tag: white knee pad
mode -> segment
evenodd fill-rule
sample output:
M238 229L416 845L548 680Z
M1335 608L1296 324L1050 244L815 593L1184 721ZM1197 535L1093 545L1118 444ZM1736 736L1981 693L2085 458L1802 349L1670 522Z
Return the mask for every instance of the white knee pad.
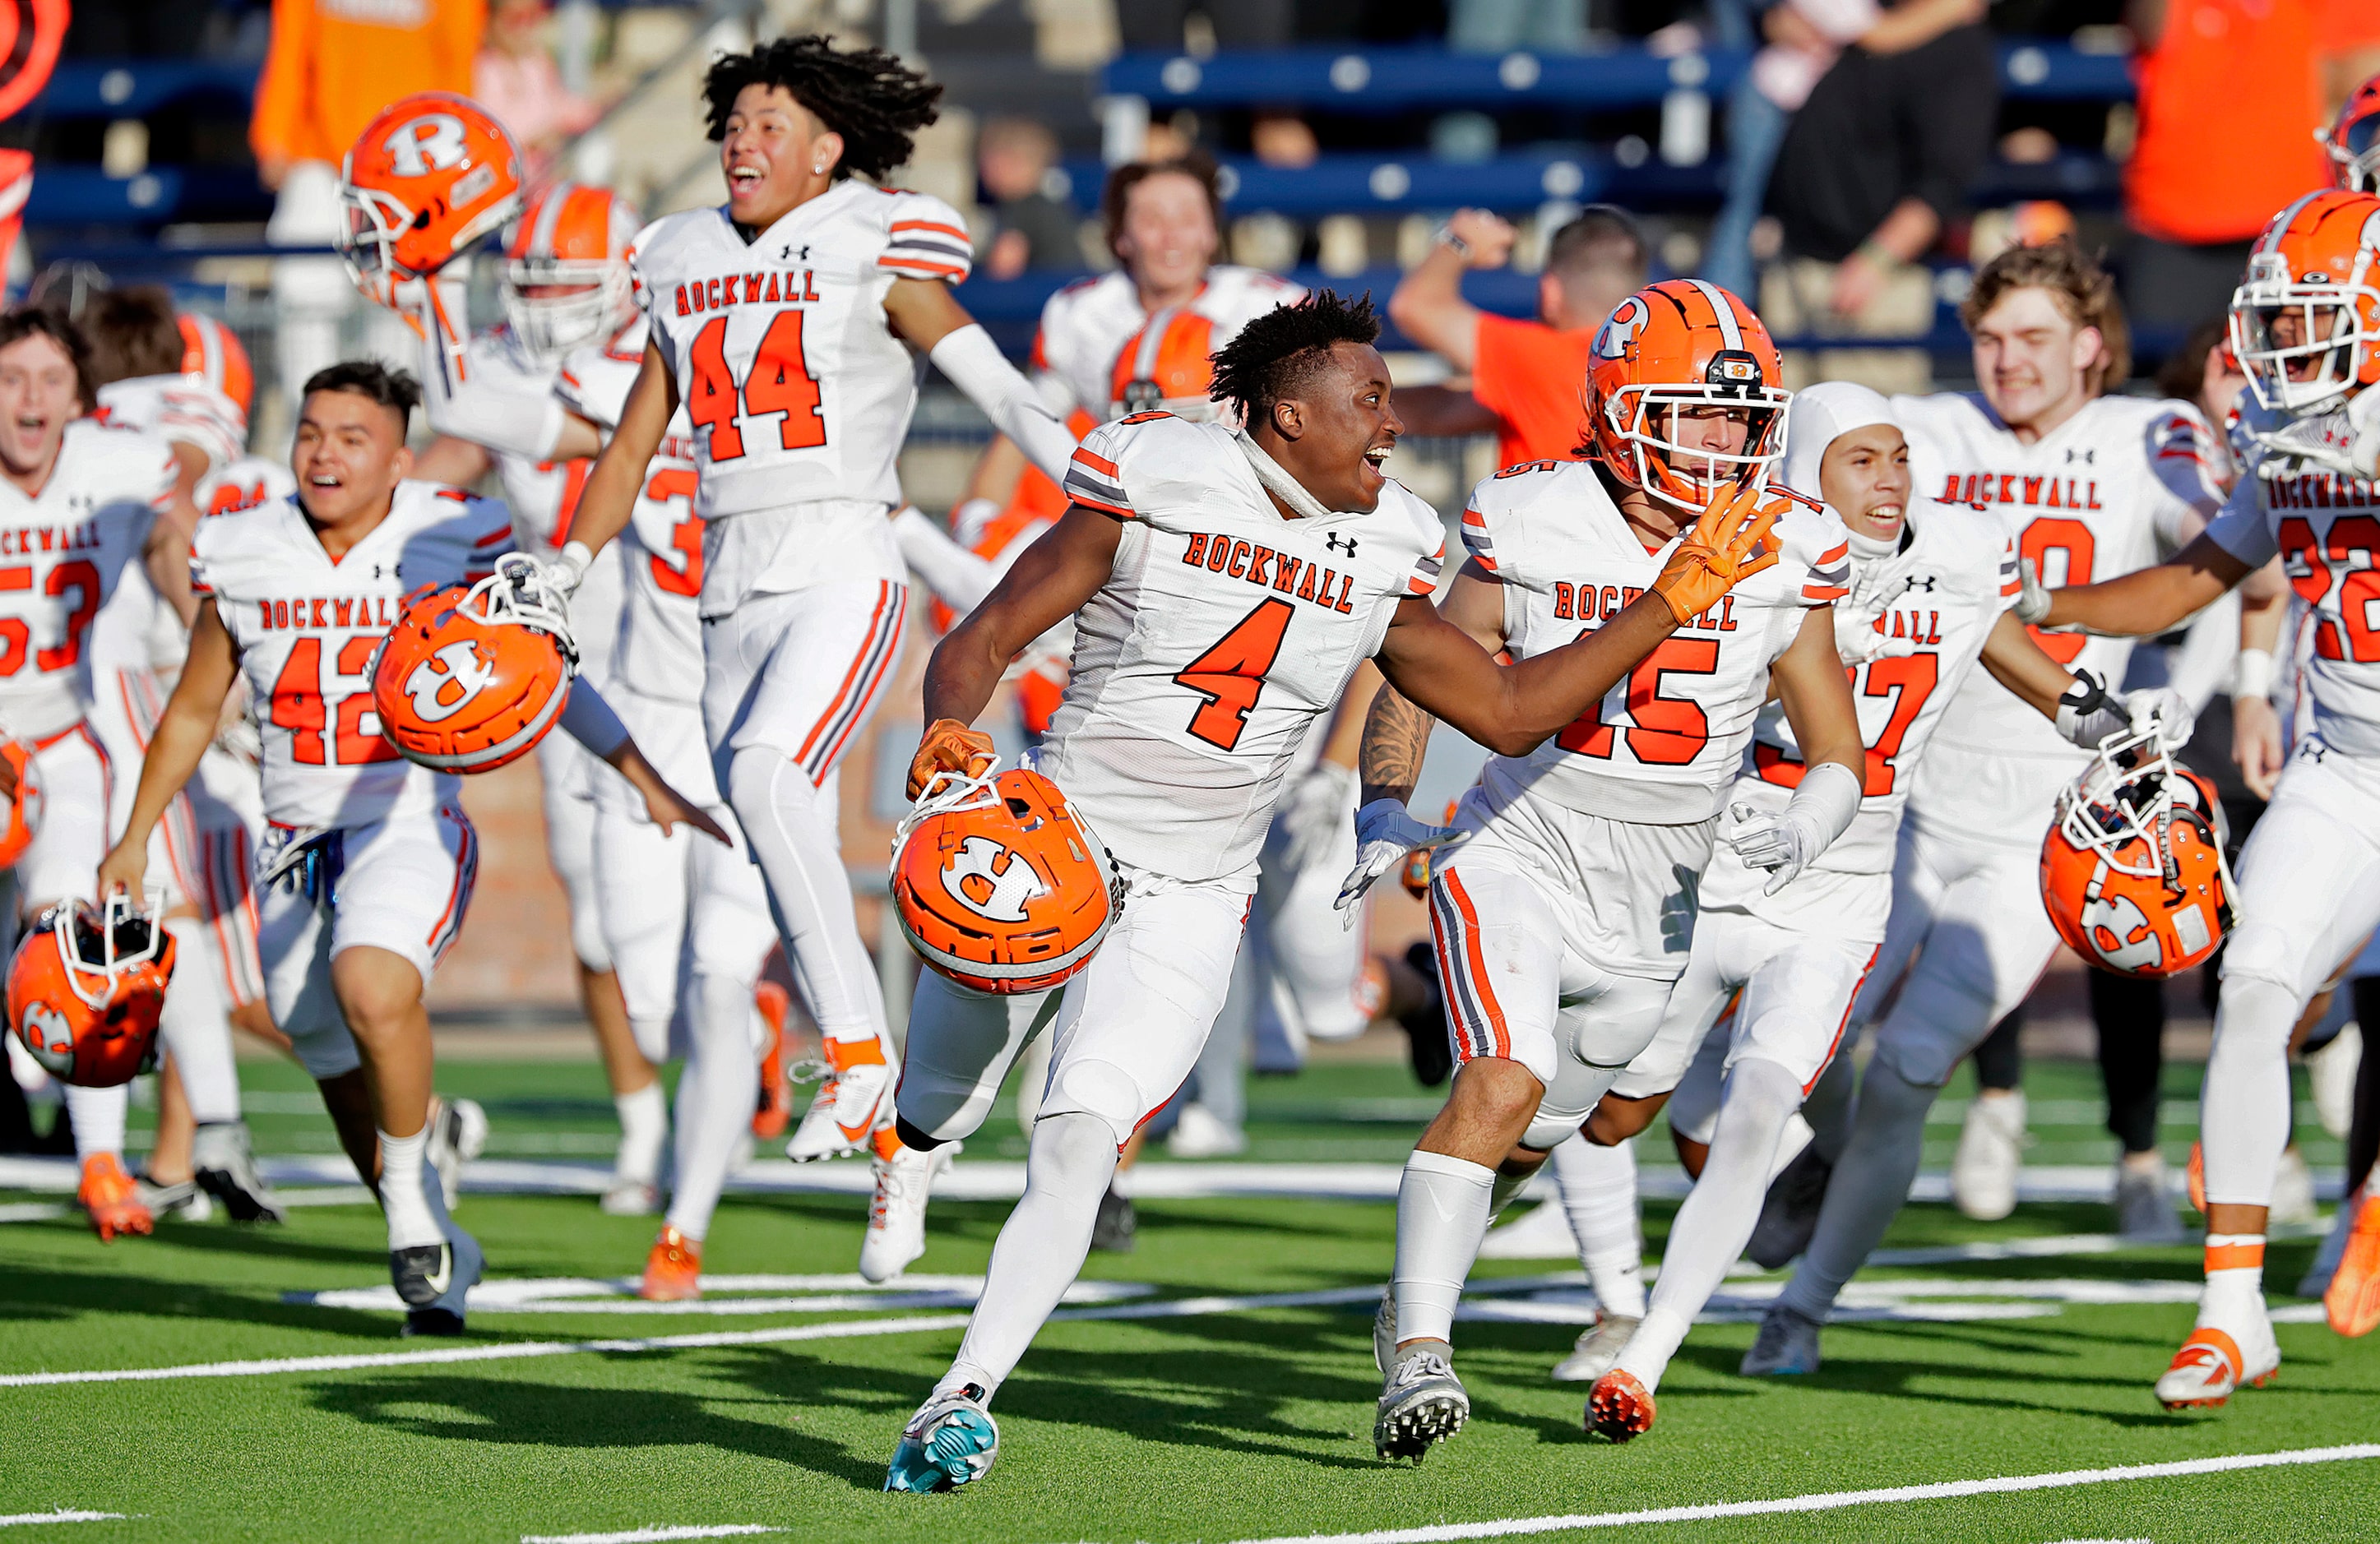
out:
M1064 1064L1038 1111L1038 1121L1046 1123L1054 1116L1077 1114L1096 1116L1109 1126L1119 1147L1129 1140L1147 1111L1142 1089L1125 1069L1109 1061L1087 1059Z

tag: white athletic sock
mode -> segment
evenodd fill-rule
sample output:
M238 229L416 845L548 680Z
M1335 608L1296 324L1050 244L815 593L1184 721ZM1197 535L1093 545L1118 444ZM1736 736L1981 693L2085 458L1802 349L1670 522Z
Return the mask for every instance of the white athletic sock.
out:
M879 1039L889 1061L893 1055L874 966L860 938L847 875L841 859L835 812L797 764L781 751L757 743L735 752L729 779L729 800L763 875L773 911L800 994L825 1039L841 1041Z
M662 1146L669 1130L668 1110L661 1078L656 1077L644 1087L629 1093L613 1096L622 1133L615 1161L615 1171L620 1178L649 1184L656 1182Z
M1398 1200L1393 1294L1400 1343L1416 1340L1451 1341L1452 1319L1465 1280L1488 1229L1497 1172L1487 1166L1454 1157L1417 1150L1409 1156L1402 1174Z
M176 942L178 965L163 1004L159 1021L164 1043L173 1054L194 1119L201 1125L239 1120L242 1113L230 1028L222 999L214 960L204 929L195 918L176 917L164 924Z
M1824 1322L1840 1291L1875 1248L1907 1199L1921 1160L1925 1116L1939 1089L1910 1083L1880 1057L1872 1060L1860 1084L1850 1138L1834 1167L1811 1245L1779 1301L1807 1317Z
M128 1104L128 1084L107 1087L85 1087L67 1083L62 1084L66 1106L71 1121L79 1163L103 1152L122 1156Z
M1640 1318L1645 1310L1633 1138L1609 1148L1590 1143L1583 1135L1572 1135L1557 1146L1551 1155L1561 1202L1577 1242L1581 1265L1604 1313Z
M381 1196L388 1228L390 1250L437 1245L444 1235L424 1194L428 1128L423 1129L407 1138L393 1137L384 1130L378 1132L382 1152ZM435 1186L434 1175L426 1183Z
M742 1137L747 1130L759 1094L759 1068L751 1050L748 1021L754 1015L750 995L740 981L706 972L696 977L696 1015L676 1094L675 1170L667 1222L691 1239L703 1240Z
M2262 1274L2266 1237L2262 1234L2207 1235L2205 1241L2204 1282L2195 1325L2234 1326L2244 1317L2252 1317L2263 1312Z
M1783 1128L1802 1099L1799 1082L1785 1068L1766 1059L1745 1058L1727 1074L1705 1168L1672 1224L1647 1314L1616 1364L1635 1375L1648 1390L1654 1389L1694 1321L1748 1243L1760 1213L1774 1157Z
M990 1258L986 1285L953 1366L935 1389L939 1393L973 1382L994 1393L1078 1275L1087 1257L1100 1200L1115 1171L1118 1156L1114 1129L1102 1118L1084 1113L1064 1113L1039 1119L1031 1136L1025 1193L1000 1234Z
M2203 1089L2201 1130L2206 1199L2212 1203L2270 1205L2282 1152L2291 1133L2292 1109L2287 1043L2301 1008L2295 995L2283 985L2258 978L2225 976Z

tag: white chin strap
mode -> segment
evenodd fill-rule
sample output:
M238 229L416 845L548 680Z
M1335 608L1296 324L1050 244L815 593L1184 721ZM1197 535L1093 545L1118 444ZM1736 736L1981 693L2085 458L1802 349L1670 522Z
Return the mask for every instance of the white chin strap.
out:
M1318 520L1330 520L1334 513L1329 510L1255 442L1252 437L1244 428L1233 430L1234 439L1265 487L1301 517Z

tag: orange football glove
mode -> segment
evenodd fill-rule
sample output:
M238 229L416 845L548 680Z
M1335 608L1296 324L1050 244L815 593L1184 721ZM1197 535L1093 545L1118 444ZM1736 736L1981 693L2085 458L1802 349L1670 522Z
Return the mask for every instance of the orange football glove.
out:
M1717 494L1673 553L1650 588L1667 604L1681 626L1715 605L1740 582L1775 564L1780 555L1771 537L1778 519L1791 505L1781 498L1762 506L1760 489L1746 487L1726 489Z
M994 761L993 741L989 734L947 718L937 720L927 729L910 766L906 794L915 802L937 773L948 771L975 777Z

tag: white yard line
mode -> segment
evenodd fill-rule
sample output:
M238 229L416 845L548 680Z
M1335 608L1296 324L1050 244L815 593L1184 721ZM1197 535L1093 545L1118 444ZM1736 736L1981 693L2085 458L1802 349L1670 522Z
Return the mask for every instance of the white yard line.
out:
M521 1544L660 1544L664 1541L771 1534L786 1531L779 1526L752 1524L731 1525L654 1526L624 1531L556 1535L523 1535Z
M1821 1493L1762 1501L1719 1502L1617 1513L1545 1516L1336 1534L1296 1536L1241 1542L1245 1544L1440 1544L1444 1541L1502 1538L1652 1524L1820 1512L1873 1504L1898 1503L2060 1489L2118 1482L2380 1458L2380 1444L2362 1444L1981 1479L1949 1481L1864 1490Z
M60 1509L55 1512L0 1515L0 1527L115 1520L123 1520L125 1514Z

